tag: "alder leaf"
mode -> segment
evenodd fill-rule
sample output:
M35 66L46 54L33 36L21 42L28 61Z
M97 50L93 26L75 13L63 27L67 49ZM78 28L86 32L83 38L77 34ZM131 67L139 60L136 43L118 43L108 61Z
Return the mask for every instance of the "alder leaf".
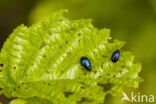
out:
M65 104L63 103L72 104L76 104L74 103L83 104L88 103L92 104L99 103L104 103L105 97L108 94L114 95L121 92L124 87L138 87L138 85L141 80L138 75L141 69L141 65L134 62L134 56L129 52L123 51L122 48L125 43L118 40L111 42L110 31L109 29L103 29L99 30L93 26L90 19L86 20L82 19L78 20L71 20L63 16L63 13L68 11L66 10L61 10L29 27L21 25L15 29L4 44L0 54L0 84L1 92L8 97L16 98L9 104L36 104L34 103L41 104ZM80 62L81 57L86 56L90 61L93 69L89 71L82 66ZM115 63L111 61L112 54L117 50L120 50L120 55L119 60Z

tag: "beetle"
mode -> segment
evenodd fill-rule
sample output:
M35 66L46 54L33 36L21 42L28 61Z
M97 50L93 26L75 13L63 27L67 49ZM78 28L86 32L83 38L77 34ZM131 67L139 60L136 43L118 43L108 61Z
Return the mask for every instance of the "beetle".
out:
M83 66L89 71L91 71L92 67L91 69L91 64L90 60L86 57L81 57L80 61L82 66Z
M112 62L114 62L114 63L118 61L119 60L120 52L119 50L116 50L113 54L111 58Z

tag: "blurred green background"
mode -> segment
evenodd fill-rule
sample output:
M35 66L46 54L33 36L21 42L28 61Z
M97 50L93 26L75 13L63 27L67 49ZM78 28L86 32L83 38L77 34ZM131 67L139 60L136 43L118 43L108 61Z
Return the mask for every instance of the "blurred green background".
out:
M13 30L15 28L20 24L24 24L28 26L51 14L57 10L62 9L67 9L70 11L66 16L72 19L89 18L93 18L93 23L96 27L101 28L107 28L111 29L111 35L113 39L117 38L123 41L126 41L127 43L124 50L132 51L135 55L136 61L142 63L142 70L140 76L145 80L140 85L138 89L126 89L126 94L127 92L129 96L132 91L136 93L140 92L141 94L152 95L156 95L156 0L0 0L0 49L8 36ZM121 100L117 99L123 95L119 95L119 96L110 100L108 104L121 104ZM7 100L4 96L0 96L0 101L6 104L8 103L8 98Z

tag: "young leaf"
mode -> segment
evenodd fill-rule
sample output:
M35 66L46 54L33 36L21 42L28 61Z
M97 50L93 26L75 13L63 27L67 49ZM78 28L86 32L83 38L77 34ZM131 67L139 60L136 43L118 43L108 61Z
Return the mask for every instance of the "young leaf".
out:
M79 103L104 103L105 96L108 94L114 95L117 93L122 91L122 88L126 86L131 87L138 87L138 85L141 80L138 76L139 71L140 72L141 68L140 64L134 64L134 56L129 52L125 52L121 49L125 43L118 40L111 42L110 33L109 29L105 29L99 30L92 25L90 20L71 20L63 16L63 13L68 11L66 10L60 10L60 11L44 19L38 23L33 25L28 28L23 25L17 27L4 44L0 54L0 88L2 88L2 93L9 97L19 98L12 101L11 104L17 104L20 102L31 104L38 103L43 104L47 103L48 104L54 103L55 104L66 103L70 104ZM90 61L92 68L89 72L85 67L81 65L80 61L81 57L87 57ZM112 62L111 58L113 53L117 50L121 51L119 59L116 63Z

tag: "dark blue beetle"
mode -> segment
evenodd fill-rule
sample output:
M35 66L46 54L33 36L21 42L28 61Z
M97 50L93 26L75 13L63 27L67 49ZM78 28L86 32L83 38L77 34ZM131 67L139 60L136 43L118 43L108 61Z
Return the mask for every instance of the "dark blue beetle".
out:
M119 58L120 54L120 51L118 50L114 52L111 58L111 59L113 62L117 62Z
M81 60L80 61L82 66L84 66L87 70L91 71L91 64L88 58L86 57L81 57Z

